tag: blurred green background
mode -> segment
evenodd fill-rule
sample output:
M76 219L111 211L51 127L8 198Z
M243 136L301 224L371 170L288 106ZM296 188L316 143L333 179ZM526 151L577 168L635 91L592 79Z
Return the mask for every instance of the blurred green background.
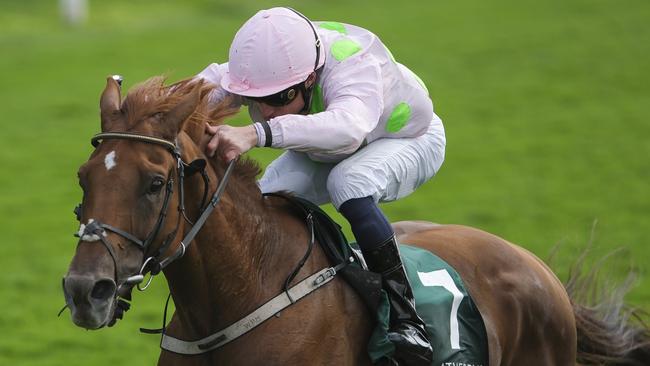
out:
M74 252L77 224L71 210L81 198L75 173L91 152L89 138L99 130L98 99L108 74L124 74L126 89L153 75L167 74L172 82L193 75L212 62L225 62L229 44L239 26L259 9L279 5L293 6L314 20L336 20L366 27L379 35L398 60L411 68L426 82L437 111L445 123L448 141L446 161L438 176L403 201L382 205L391 220L417 219L479 227L517 243L546 259L556 244L560 244L554 266L563 278L572 262L593 238L592 261L617 248L625 248L606 268L609 277L621 279L632 266L640 278L627 299L633 305L650 311L649 257L650 169L650 128L645 111L650 105L650 3L646 0L588 0L342 1L232 1L186 0L90 1L87 23L72 27L61 20L57 0L3 0L0 4L0 144L0 229L2 241L0 256L0 365L67 365L154 364L158 353L158 337L138 334L138 326L158 327L167 290L160 276L151 292L135 294L134 307L115 328L89 332L74 327L67 312L57 319L56 312L64 305L60 281ZM257 149L251 155L265 165L278 155L277 150ZM243 113L233 123L248 123Z

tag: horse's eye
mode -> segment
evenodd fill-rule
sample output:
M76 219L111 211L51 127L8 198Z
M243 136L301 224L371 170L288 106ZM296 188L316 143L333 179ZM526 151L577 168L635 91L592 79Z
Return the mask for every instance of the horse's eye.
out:
M164 184L164 182L162 178L156 177L158 178L154 178L150 186L149 191L150 194L154 194L159 192L163 186Z

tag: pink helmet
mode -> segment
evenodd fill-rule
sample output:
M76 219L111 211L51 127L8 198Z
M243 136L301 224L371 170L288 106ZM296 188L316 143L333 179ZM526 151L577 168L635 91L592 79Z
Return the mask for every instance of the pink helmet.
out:
M321 54L320 41L312 24L307 18L293 9L280 7L259 11L242 26L236 34L229 51L228 72L221 78L221 86L230 93L252 97L261 97L273 94L306 80L310 74L324 64L324 60Z

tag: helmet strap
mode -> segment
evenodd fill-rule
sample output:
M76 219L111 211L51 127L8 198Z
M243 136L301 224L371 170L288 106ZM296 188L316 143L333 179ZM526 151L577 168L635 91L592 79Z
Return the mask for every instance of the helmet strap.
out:
M318 67L320 62L321 54L321 41L315 28L311 21L305 16L291 7L285 7L289 10L296 14L307 22L311 29L313 33L315 40L315 47L316 55L315 59L314 72L316 72L317 76L320 74ZM308 114L311 108L312 99L313 91L316 81L309 87L306 87L305 82L301 83L298 88L302 93L304 104L304 108L298 113L303 114Z
M312 95L313 93L314 86L306 87L305 83L304 82L300 84L298 88L302 94L303 102L304 100L304 105L299 114L308 114L311 108Z
M309 114L311 107L313 96L313 92L316 84L320 75L321 68L315 71L316 77L313 82L308 88L306 85L306 81L299 84L298 88L301 92L304 103L304 105L299 114Z

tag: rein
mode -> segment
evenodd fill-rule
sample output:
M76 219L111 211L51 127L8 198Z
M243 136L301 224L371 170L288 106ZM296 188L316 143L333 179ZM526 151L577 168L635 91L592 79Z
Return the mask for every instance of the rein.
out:
M115 282L118 287L115 294L115 299L121 312L108 324L112 325L129 307L129 303L119 298L124 289L130 293L130 288L136 285L139 291L143 291L149 286L154 276L158 274L166 267L183 256L195 237L203 226L211 213L219 202L237 159L233 159L229 164L220 182L209 203L205 207L205 201L207 197L208 177L205 171L205 160L201 159L188 164L182 160L179 147L170 141L146 135L118 132L109 132L95 135L91 140L91 144L96 148L103 140L114 139L130 140L159 145L169 151L176 160L179 191L179 204L178 209L181 213L174 230L167 235L163 243L155 254L145 259L138 273L130 276L120 284L117 269L117 260L111 244L106 237L106 231L110 231L124 238L135 245L146 255L151 244L158 235L163 226L169 208L168 204L173 193L173 177L169 179L166 185L165 197L156 223L151 231L143 241L134 235L110 225L96 221L89 221L87 225L81 224L79 232L75 234L81 241L92 242L100 240L109 253L114 263L115 275ZM186 215L184 203L184 178L186 169L192 173L200 171L204 181L204 190L203 201L199 207L203 210L194 224ZM171 245L180 225L181 216L193 227L179 243L178 247L172 254L165 258L160 258ZM77 219L81 220L81 204L75 208ZM147 272L151 275L144 286L140 286Z
M155 330L141 329L142 332L151 334L162 333L160 347L165 350L184 355L196 355L206 353L221 347L244 335L274 316L278 316L284 310L331 281L335 278L339 271L355 260L351 257L342 260L334 266L324 268L302 280L290 288L290 285L302 268L311 254L314 246L316 237L315 233L314 212L310 209L297 205L295 201L288 199L285 195L274 193L265 193L264 196L272 196L285 199L296 208L304 214L308 229L310 234L306 252L284 282L284 291L260 306L255 310L229 326L201 339L190 341L182 340L166 334L166 324L167 304L166 302L163 320L163 327Z

